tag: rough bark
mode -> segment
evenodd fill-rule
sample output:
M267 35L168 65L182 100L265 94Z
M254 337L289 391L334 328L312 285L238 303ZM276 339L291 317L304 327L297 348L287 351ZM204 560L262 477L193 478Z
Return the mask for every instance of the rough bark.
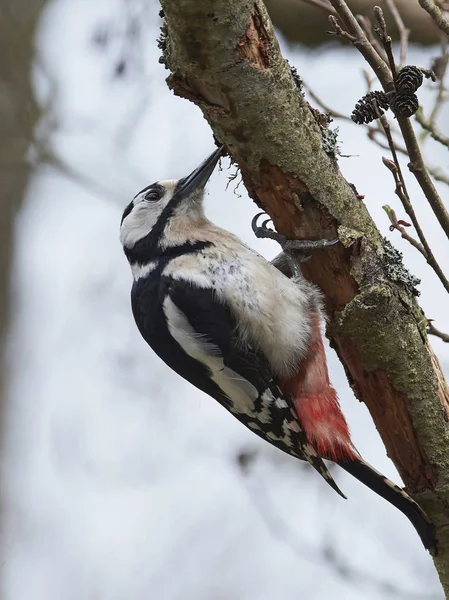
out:
M26 156L33 138L33 131L39 116L38 108L33 95L30 78L35 46L34 39L37 21L45 4L45 0L0 0L0 169L0 300L0 334L2 341L2 356L4 349L4 340L9 317L10 271L14 239L14 220L26 191L31 169ZM0 422L3 428L5 377L3 365L0 369Z
M291 238L332 238L338 235L342 243L322 251L316 251L311 261L304 264L304 275L323 289L330 320L327 333L345 368L350 382L358 398L366 403L391 458L398 469L408 490L423 507L436 525L440 550L434 561L447 594L449 590L449 436L447 421L449 414L449 393L438 362L427 341L423 314L411 291L411 283L395 251L384 243L361 198L341 175L334 157L325 150L326 133L316 112L311 109L295 86L288 65L281 55L266 9L261 1L230 0L212 5L206 0L162 0L168 31L164 56L172 74L167 81L175 93L194 102L200 107L218 139L224 143L239 166L250 195L272 218L278 230Z
M275 26L290 40L304 44L313 45L328 43L330 38L324 32L330 28L326 12L301 0L266 0L266 6ZM425 14L416 0L394 0L405 24L411 31L410 42L424 44L438 44L440 37L440 33L429 16ZM384 4L378 0L348 0L348 4L355 14L359 13L372 18L374 5L380 5L385 8ZM398 39L398 32L389 11L385 10L389 28L394 39Z

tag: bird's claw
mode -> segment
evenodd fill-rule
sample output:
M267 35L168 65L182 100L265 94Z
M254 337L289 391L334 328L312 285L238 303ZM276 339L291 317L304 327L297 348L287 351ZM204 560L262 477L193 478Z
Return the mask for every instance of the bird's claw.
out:
M311 256L308 251L316 249L326 248L339 242L338 238L330 240L323 239L317 240L290 240L278 232L268 228L268 224L271 218L264 220L260 226L257 223L260 217L266 213L262 212L255 215L251 223L252 230L257 238L267 238L278 242L287 258L294 277L300 277L300 270L297 262L305 262L310 260Z
M257 225L257 222L260 217L266 213L260 212L254 216L251 222L251 226L254 233L257 238L262 238L271 239L278 242L282 246L288 241L286 237L278 232L268 228L268 224L271 220L271 218L264 220L261 225Z
M265 214L264 212L260 212L253 217L251 224L252 229L256 237L261 238L267 238L278 242L284 252L289 253L291 252L300 253L308 250L319 249L334 245L339 242L338 238L330 240L321 239L319 240L290 240L278 232L268 228L268 223L272 220L269 218L264 220L260 226L257 225L257 222L261 216ZM306 260L311 257L309 255Z

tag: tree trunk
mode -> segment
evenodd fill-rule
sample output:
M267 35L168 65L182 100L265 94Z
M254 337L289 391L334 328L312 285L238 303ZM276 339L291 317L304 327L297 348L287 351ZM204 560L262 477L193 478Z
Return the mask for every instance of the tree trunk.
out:
M0 142L0 275L0 333L2 340L2 357L4 358L4 343L10 310L9 300L12 252L14 247L14 227L15 217L25 195L31 171L31 167L27 159L27 154L33 139L33 132L39 116L39 111L33 95L30 76L35 53L35 34L37 21L45 4L45 0L0 0L0 125L1 129ZM0 420L2 431L4 426L5 400L5 378L4 359L0 370Z
M288 65L281 55L271 22L262 1L229 0L212 6L208 0L162 0L168 31L163 58L172 72L167 81L175 93L194 102L200 107L218 139L225 145L240 168L249 194L272 218L278 230L289 238L340 238L340 244L314 254L312 259L303 265L304 274L324 291L329 319L327 334L345 368L350 382L358 398L366 403L388 451L409 491L427 512L437 528L439 551L435 561L445 592L449 592L449 470L449 392L438 362L427 341L424 316L413 295L413 284L398 255L382 238L355 189L342 177L332 152L329 134L317 112L311 109L296 87Z

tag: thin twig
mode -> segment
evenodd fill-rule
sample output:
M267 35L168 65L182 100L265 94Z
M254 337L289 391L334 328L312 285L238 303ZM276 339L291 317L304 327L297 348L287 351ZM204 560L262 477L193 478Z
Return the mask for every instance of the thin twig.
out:
M415 113L415 117L417 121L425 130L429 132L432 138L443 145L449 148L449 137L443 134L431 119L426 119L421 108Z
M314 101L319 108L330 115L333 119L340 119L352 122L352 119L345 114L341 113L330 107L305 83L303 81L303 86L312 100ZM386 136L382 128L367 126L368 138L382 149L386 150L390 150L390 146L377 138L378 135ZM449 176L445 175L443 171L439 168L426 165L426 168L430 175L437 181L449 185ZM396 152L404 155L408 157L407 149L403 146L401 146L394 142Z
M354 44L357 42L357 38L353 35L350 34L345 30L341 27L336 17L330 14L329 19L332 26L334 27L334 31L328 31L325 33L332 35L336 35L340 37L349 41Z
M405 26L393 0L384 0L392 14L400 34L401 44L401 64L405 63L409 31ZM375 49L384 63L387 60L385 52L379 48L377 41L372 34L372 28L370 20L358 14L355 18L370 42L376 41ZM334 118L339 118L345 120L350 120L348 116L332 109L321 100L313 91L310 87L304 86L310 96L317 104L323 110L328 113ZM436 180L449 185L449 177L445 175L442 171L436 168L424 165L425 170ZM389 145L383 143L375 137L378 134L384 134L383 129L368 127L368 137L383 149L390 149ZM348 34L345 35L338 22L332 20L337 34L348 39ZM395 143L396 151L409 157L408 149ZM363 70L367 82L368 92L371 87L372 83L368 72ZM439 94L440 98L439 102L442 103L442 90L445 88L440 85ZM445 55L445 48L443 48L443 55ZM354 41L354 35L351 40Z
M386 91L394 91L394 86L390 70L386 62L382 60L375 50L351 11L344 0L329 0L335 10L342 21L348 33L353 39L353 44L359 51L372 68Z
M368 39L375 49L381 58L386 62L388 60L384 49L377 39L374 33L371 21L368 17L358 14L356 17L357 21L363 30Z
M390 146L377 138L378 135L382 135L385 136L384 130L373 127L368 127L368 138L381 148L385 150L390 150ZM426 165L426 168L429 173L435 180L445 184L449 186L449 176L444 173L439 167L434 167ZM406 148L395 143L395 148L396 152L404 155L408 157L408 153Z
M307 84L303 80L303 87L307 92L310 97L317 105L320 109L329 114L332 118L346 120L352 122L350 117L331 108L323 102Z
M419 0L419 3L424 10L429 14L434 21L438 28L444 32L449 35L449 22L444 16L440 8L436 6L433 0Z
M375 143L381 148L385 150L390 150L390 146L388 144L383 142L376 137L377 135L381 135L385 137L385 133L383 129L376 128L372 127L368 127L368 138ZM400 146L394 142L394 146L396 151L397 152L404 155L408 157L407 149L403 146Z
M328 2L324 0L302 0L303 3L311 5L324 11L329 15L337 16L336 12Z
M443 333L433 326L432 320L428 320L427 327L427 333L434 336L438 337L444 341L444 342L449 343L449 334Z
M448 39L446 35L442 34L441 50L442 50L440 59L442 62L442 67L439 73L439 82L438 91L435 103L429 118L432 123L435 121L438 114L441 109L443 102L445 98L445 76L446 76L449 59L448 50Z
M399 118L397 120L402 132L410 159L408 166L410 170L416 178L440 225L449 239L449 214L444 205L433 183L429 173L425 166L422 154L411 123L409 119Z
M435 101L434 105L428 119L426 119L421 107L415 115L418 122L426 131L430 133L431 137L445 146L449 148L449 137L444 135L439 129L436 124L436 119L445 99L445 78L449 60L449 56L447 52L448 41L446 36L442 33L442 56L437 60L441 60L438 76L439 80L438 92Z
M447 292L449 293L449 281L436 260L426 239L417 218L407 190L405 182L397 155L389 124L385 115L379 115L379 119L383 128L389 145L393 160L393 163L384 161L384 163L392 173L395 180L396 186L395 192L398 196L417 233L419 239L423 247L424 253L420 250L425 257L428 263L437 275Z
M50 148L45 148L38 144L37 146L39 153L39 160L40 164L47 165L63 174L67 177L83 186L90 191L94 191L98 195L109 201L112 199L121 206L123 205L123 195L116 190L105 185L100 180L78 170L53 152Z
M374 29L380 40L385 50L392 75L394 80L396 79L397 73L395 61L392 48L392 40L388 33L385 18L382 9L378 6L374 6L374 14L378 27L375 27Z
M303 82L303 86L312 100L315 102L318 107L334 119L340 119L352 122L352 119L345 114L339 112L327 105L307 84ZM367 126L368 138L382 149L386 150L390 150L390 146L377 138L378 135L386 136L382 128ZM445 175L443 171L439 168L426 165L426 168L430 175L437 181L449 185L449 176ZM407 149L403 146L401 146L394 142L395 151L408 157Z
M410 158L409 169L413 173L443 230L449 239L449 214L444 205L426 168L418 142L409 118L397 118L398 123ZM349 8L344 0L329 0L347 29L347 34L356 39L353 43L364 57L376 74L385 91L394 91L394 84L389 67L379 56L372 46Z
M441 168L436 167L434 168L430 167L426 167L428 171L435 180L445 184L449 186L449 176L445 175Z
M399 66L401 67L405 65L408 47L408 42L410 31L405 25L403 20L395 4L394 0L384 0L384 1L390 12L393 18L398 30L400 38L400 55Z
M362 69L362 73L365 80L367 89L367 93L371 91L372 91L372 87L374 82L376 81L376 78L373 76L371 74L367 69Z
M339 112L329 106L314 92L310 86L303 81L303 86L312 100L315 102L318 107L334 119L340 119L352 122L352 119L345 114ZM381 148L385 150L390 150L390 146L377 138L378 135L386 136L382 128L367 126L368 138ZM437 181L449 185L449 176L445 175L443 171L439 168L426 165L426 168L430 175ZM403 146L401 146L394 142L395 151L408 157L407 149ZM369 83L368 74L365 70L364 74L368 85Z
M314 101L319 108L330 115L333 119L340 119L352 122L352 119L345 114L339 112L327 105L312 89L309 85L303 82L303 86L312 100ZM379 135L385 136L383 129L377 127L367 126L368 138L381 148L386 150L390 150L390 146L377 138L376 136ZM439 168L426 165L426 168L429 173L435 180L443 183L449 186L449 176L446 176ZM408 157L408 152L406 148L395 143L395 147L396 151ZM371 85L371 81L369 78L369 73L365 70L363 71L369 92Z
M390 231L397 230L401 233L401 237L407 241L421 253L427 261L428 257L423 245L414 238L405 230L411 225L400 219L398 220L395 212L389 205L385 205L382 207L385 211L390 221ZM393 162L383 157L383 162L393 174L395 178L396 188L400 188L400 182L397 176L397 171L391 168L395 166ZM392 167L390 166L386 162L392 163Z

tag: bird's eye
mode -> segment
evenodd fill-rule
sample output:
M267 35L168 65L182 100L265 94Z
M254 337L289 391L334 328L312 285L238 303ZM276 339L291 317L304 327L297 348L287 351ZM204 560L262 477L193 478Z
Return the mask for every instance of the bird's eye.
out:
M159 191L151 190L145 194L145 200L155 202L153 201L157 201L161 198L161 194Z

